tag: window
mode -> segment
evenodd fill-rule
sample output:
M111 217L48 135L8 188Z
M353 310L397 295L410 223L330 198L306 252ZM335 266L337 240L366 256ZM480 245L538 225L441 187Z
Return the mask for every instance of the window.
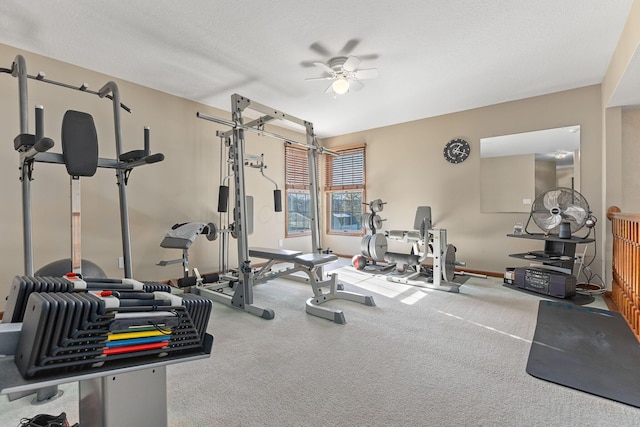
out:
M327 197L327 233L332 234L343 234L363 235L362 217L365 198L365 144L347 147L332 150L338 152L337 156L325 154L325 190Z
M289 236L309 234L311 230L311 214L309 184L308 154L306 149L289 144L285 144L285 182L286 204L286 224L285 236Z

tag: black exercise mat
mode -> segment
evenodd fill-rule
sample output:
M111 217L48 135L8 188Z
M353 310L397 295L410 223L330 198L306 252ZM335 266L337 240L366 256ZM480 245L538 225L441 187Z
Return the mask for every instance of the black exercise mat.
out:
M595 301L594 297L590 295L577 294L570 298L563 298L542 294L519 287L515 284L503 283L505 287L542 298L558 301L566 302L577 305L584 305L589 304Z
M532 376L636 407L640 407L640 345L622 316L618 313L589 307L581 307L571 304L552 301L540 301L536 328L530 352L526 370Z

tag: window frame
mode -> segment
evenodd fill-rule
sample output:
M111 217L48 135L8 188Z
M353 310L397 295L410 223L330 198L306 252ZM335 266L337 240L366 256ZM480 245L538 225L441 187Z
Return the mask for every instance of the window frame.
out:
M285 238L307 236L311 235L311 226L307 229L297 232L291 232L289 228L289 218L290 214L289 209L289 197L290 193L298 193L307 194L310 200L310 184L308 174L308 153L306 149L286 143L284 144L285 186Z
M324 173L325 213L325 231L327 235L354 236L363 236L366 232L365 224L361 224L361 228L357 231L339 230L332 229L333 216L331 199L333 194L338 193L352 193L361 192L363 205L366 199L366 143L362 143L330 149L338 153L338 156L347 155L347 151L351 154L362 154L362 184L355 184L351 183L345 184L337 184L332 182L332 173L334 165L333 162L336 156L325 154L324 165Z

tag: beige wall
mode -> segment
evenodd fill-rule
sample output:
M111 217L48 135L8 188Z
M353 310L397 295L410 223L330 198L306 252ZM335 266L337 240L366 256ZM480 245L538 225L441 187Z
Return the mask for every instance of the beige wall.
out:
M585 196L594 212L601 212L601 162L602 138L600 85L507 103L360 132L328 139L324 141L330 148L361 142L367 142L367 199L381 198L387 203L381 216L387 219L383 229L407 229L412 226L416 205L431 205L435 228L447 228L448 242L457 246L457 259L466 262L469 269L502 272L505 267L523 265L523 261L508 257L509 253L540 249L534 242L505 237L517 222L526 223L529 214L491 213L480 213L480 167L479 142L481 138L577 124L581 125L581 193ZM445 143L455 137L465 138L471 145L471 155L463 164L453 165L445 161L442 154ZM340 236L329 236L324 243L336 252L343 254L359 254L359 239ZM389 242L390 250L408 252L410 248L397 242ZM600 258L593 264L600 265Z

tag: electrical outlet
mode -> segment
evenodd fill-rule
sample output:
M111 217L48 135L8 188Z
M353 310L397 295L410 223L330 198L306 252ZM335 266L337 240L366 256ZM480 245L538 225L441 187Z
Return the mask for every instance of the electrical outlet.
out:
M119 257L118 260L118 268L120 269L124 269L124 259L123 257Z
M283 247L284 242L283 239L279 239L279 247Z

